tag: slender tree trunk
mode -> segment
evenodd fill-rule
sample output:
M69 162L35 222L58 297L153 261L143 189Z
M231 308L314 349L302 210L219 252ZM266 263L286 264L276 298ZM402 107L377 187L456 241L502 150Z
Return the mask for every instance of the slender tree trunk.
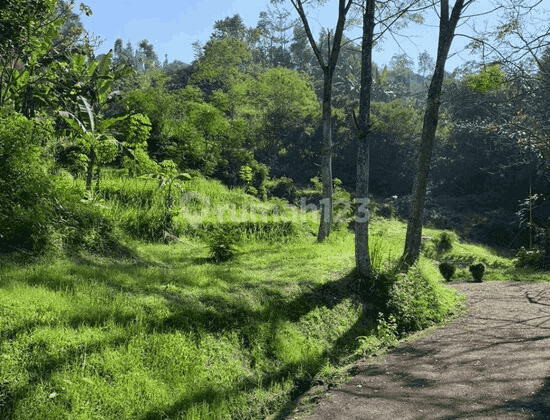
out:
M321 166L322 188L323 186L321 205L321 217L317 240L320 242L324 241L330 234L332 221L333 205L332 157L332 140L331 129L332 127L331 114L332 78L332 73L327 68L325 71L323 97L322 112L323 134L323 143L321 149Z
M438 51L435 70L429 88L421 138L420 153L418 163L418 169L407 228L405 247L401 259L408 267L416 262L420 253L422 230L422 216L427 186L429 167L431 162L433 146L439 117L440 99L444 76L444 69L457 24L464 7L464 0L457 0L449 18L449 11L448 0L441 0L440 28L439 33Z
M331 46L330 37L330 32L327 40L328 58L326 64L322 53L312 34L306 14L303 6L306 1L302 0L291 0L302 21L306 34L324 75L323 103L322 108L323 138L323 142L321 150L321 173L323 188L321 206L321 217L317 241L321 242L329 236L331 228L333 208L332 157L331 115L332 81L335 68L338 60L346 18L348 12L353 3L352 0L339 0L338 13L338 18L333 41Z
M92 184L93 174L93 170L95 163L95 154L93 148L92 148L88 157L89 158L86 176L86 191L91 194Z
M372 273L369 253L368 240L369 218L368 203L370 160L370 147L369 143L370 125L370 109L372 85L372 52L375 23L374 19L375 9L375 0L367 0L365 12L363 18L362 60L359 117L357 123L358 146L357 157L356 199L355 220L355 257L357 273L361 279L369 279Z

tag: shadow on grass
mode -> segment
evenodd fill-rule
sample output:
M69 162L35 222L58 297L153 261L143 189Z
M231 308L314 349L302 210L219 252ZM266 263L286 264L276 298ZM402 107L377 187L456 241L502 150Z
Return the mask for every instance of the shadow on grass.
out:
M258 312L243 305L232 304L218 297L209 299L211 306L218 309L207 313L199 311L190 316L188 304L181 305L187 309L181 313L174 313L172 317L156 328L180 329L183 314L195 321L202 318L202 328L212 332L238 327L242 332L242 341L245 346L256 333L262 323L269 322L272 326L272 331L276 330L277 324L283 321L295 322L318 306L333 308L343 300L351 298L357 305L363 305L364 301L357 292L355 275L351 273L341 279L314 287L310 285L305 285L306 291L286 303L277 291L271 291L270 300L265 309ZM253 418L264 418L276 411L278 416L285 414L292 405L291 401L318 383L315 377L321 370L327 358L335 363L343 357L352 353L360 345L356 339L359 335L370 335L373 331L374 319L364 310L355 323L319 356L300 363L287 363L275 371L265 373L260 381L256 378L246 378L236 384L229 390L218 391L210 389L199 398L185 398L161 410L169 419L187 411L191 405L208 403L217 400L226 399L257 388L259 381L266 392L273 384L280 383L293 376L294 387L282 405L278 404L270 410L262 411L262 407L256 407L260 412L255 413ZM158 418L159 411L153 410L142 415L141 420L146 420Z
M32 392L34 387L49 381L51 377L65 369L67 364L76 363L82 361L82 352L88 353L99 352L107 346L119 347L127 345L128 339L127 334L121 334L108 340L102 339L91 343L87 343L84 348L67 346L56 356L48 355L46 351L46 344L42 342L30 343L26 351L33 354L33 360L25 367L29 375L26 381L22 381L21 378L2 378L0 385L0 418L7 420L12 418L18 402L26 399ZM27 331L31 328L42 326L40 323L30 322L12 330L12 333L20 331Z
M164 319L146 315L141 322L148 333L167 333L175 331L190 331L202 334L238 331L245 350L267 323L274 337L280 322L297 322L302 317L318 307L334 308L345 299L349 299L358 306L364 305L364 299L357 293L357 285L353 272L337 280L322 284L304 281L294 285L290 292L282 292L280 283L268 281L247 280L223 266L212 266L213 273L227 284L237 284L235 292L244 290L251 295L244 298L237 293L228 294L210 293L206 290L199 296L190 295L181 290L174 292L166 288L159 287L164 281L158 280L156 285L143 282L127 285L115 280L120 273L130 277L139 275L139 270L147 263L130 260L111 264L90 259L79 262L79 266L71 268L66 275L39 269L28 277L26 283L35 286L42 286L54 291L69 292L78 290L78 284L87 278L114 291L136 296L159 296L165 300L169 313ZM327 359L335 362L340 358L353 352L359 345L356 336L371 334L374 323L370 313L363 311L357 321L325 351L299 364L287 363L276 370L264 373L260 381L256 375L252 378L245 378L228 390L207 389L161 410L169 417L187 410L192 405L199 405L216 400L229 398L257 388L259 381L265 390L274 384L293 378L294 388L289 398L294 398L309 388ZM88 314L84 311L63 320L66 325L76 328L84 326L101 327L112 321L119 326L128 327L135 325L135 317L130 314L113 310L106 306L104 310ZM68 349L66 354L54 356L45 354L28 367L39 374L36 380L44 381L79 356L76 349ZM3 404L5 414L32 390L34 382L30 381L24 387L10 390ZM2 337L15 337L43 324L28 319L24 324L2 331ZM119 342L103 342L95 344L92 351L98 351L105 346L122 346L127 340L121 337ZM142 419L158 418L158 412L154 410L143 414ZM272 358L277 357L266 349L265 357ZM161 268L157 263L149 266Z

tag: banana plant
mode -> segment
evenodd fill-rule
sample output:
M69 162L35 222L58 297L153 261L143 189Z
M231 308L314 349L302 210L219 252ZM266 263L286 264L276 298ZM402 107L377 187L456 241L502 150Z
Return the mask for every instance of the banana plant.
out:
M67 97L63 99L66 110L59 111L60 116L69 124L84 150L88 163L86 173L86 191L91 197L93 172L97 169L99 185L99 171L101 166L113 161L121 148L129 155L133 156L132 148L139 147L133 139L134 134L130 134L130 141L117 142L111 130L114 123L130 118L144 120L145 130L142 130L142 137L148 137L150 130L150 123L147 117L139 115L130 115L126 113L103 119L101 112L105 109L112 91L114 81L132 70L127 68L113 69L111 65L112 51L97 60L82 54L75 54L72 58L70 65L67 69L67 78L72 86Z
M100 165L112 162L117 156L120 144L107 130L115 123L129 117L125 115L113 117L101 121L95 114L87 99L80 95L78 105L79 111L77 115L68 111L59 111L60 116L69 124L76 134L88 158L88 164L86 174L86 191L91 196L93 171L95 165L99 169Z

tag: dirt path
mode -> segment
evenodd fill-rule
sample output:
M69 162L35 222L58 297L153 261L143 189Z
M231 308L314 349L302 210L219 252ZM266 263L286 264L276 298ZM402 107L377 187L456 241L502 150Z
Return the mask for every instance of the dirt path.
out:
M550 283L487 282L483 283L451 283L459 292L468 295L469 313L430 334L422 334L414 341L402 344L389 352L377 362L358 365L358 373L350 382L316 397L313 390L301 397L293 412L287 419L330 420L375 419L379 420L436 419L550 419Z

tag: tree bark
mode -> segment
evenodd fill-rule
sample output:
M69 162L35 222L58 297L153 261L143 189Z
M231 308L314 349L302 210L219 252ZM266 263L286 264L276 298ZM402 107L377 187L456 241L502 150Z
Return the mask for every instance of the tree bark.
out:
M95 149L91 148L90 153L88 157L88 164L86 176L86 189L87 193L91 193L93 176L93 170L95 163L95 155L94 150Z
M320 243L329 236L332 223L333 206L332 155L332 148L333 148L331 131L332 117L332 110L331 106L332 94L332 82L334 73L339 55L344 28L347 14L353 2L352 0L339 0L338 19L334 35L332 46L330 44L330 36L328 39L328 44L329 56L326 65L322 54L312 34L306 14L303 5L303 0L290 0L302 20L306 34L324 75L324 82L322 112L323 136L323 142L321 150L321 174L323 187L321 205L321 217L317 239Z
M322 189L321 212L321 217L317 239L319 243L325 240L330 234L333 217L333 193L332 170L332 135L331 131L332 125L331 115L332 81L332 72L325 68L322 111L323 135L323 143L321 149L321 167Z
M431 81L428 93L426 110L424 116L417 176L409 216L404 250L401 260L406 266L411 266L417 261L420 253L422 230L422 216L433 147L439 117L440 99L444 76L444 70L450 48L455 34L455 30L464 8L464 0L457 0L449 18L449 9L448 0L441 0L440 4L441 8L438 48L435 71Z
M358 144L357 159L357 165L355 223L355 252L356 270L361 280L370 278L372 274L368 243L369 216L368 207L369 178L370 164L370 146L369 142L370 126L370 109L372 85L372 52L375 23L375 0L367 0L363 18L362 53L361 84L360 93L359 116L357 123L357 140Z

